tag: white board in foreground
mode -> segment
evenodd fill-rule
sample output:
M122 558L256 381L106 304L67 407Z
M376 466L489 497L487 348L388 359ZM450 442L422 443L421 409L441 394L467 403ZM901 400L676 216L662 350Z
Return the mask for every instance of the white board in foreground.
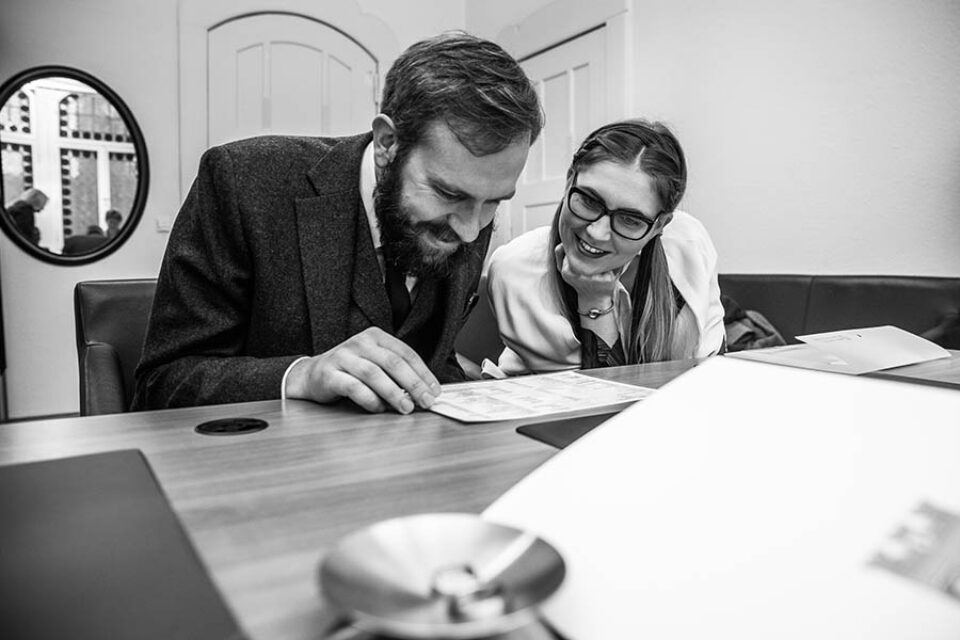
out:
M510 490L484 513L486 518L534 531L556 546L568 564L566 583L545 608L546 617L566 636L576 640L599 638L735 638L739 640L914 639L946 640L960 638L960 595L950 595L930 568L959 567L957 541L960 512L960 391L845 376L717 357L693 369L574 443ZM944 516L934 523L922 514L931 507Z

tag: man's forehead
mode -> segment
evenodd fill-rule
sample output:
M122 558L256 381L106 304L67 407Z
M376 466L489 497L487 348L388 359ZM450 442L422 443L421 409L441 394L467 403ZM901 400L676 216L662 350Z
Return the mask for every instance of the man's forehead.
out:
M483 155L476 155L460 141L446 123L436 122L429 126L423 138L412 154L423 173L422 177L450 190L455 190L479 198L506 198L512 195L519 175L524 166L529 148L528 142L518 140L500 151Z

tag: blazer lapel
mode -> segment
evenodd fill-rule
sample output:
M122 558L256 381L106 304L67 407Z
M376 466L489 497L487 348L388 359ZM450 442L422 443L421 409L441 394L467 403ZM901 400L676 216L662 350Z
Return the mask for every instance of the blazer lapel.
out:
M417 284L415 297L409 314L397 332L398 337L402 339L408 335L416 328L424 324L433 314L438 294L438 281L433 277L419 279Z
M373 244L365 212L360 203L356 219L356 239L355 246L356 258L352 288L353 299L372 324L389 333L393 332L391 305L382 278L381 268Z
M347 321L350 302L351 282L347 276L353 272L355 223L354 216L346 213L339 196L323 196L298 199L296 204L301 260L310 320L312 340L315 353L322 353L347 338Z
M352 298L374 324L389 331L391 326L389 303L379 276L379 269L365 218L358 215L362 210L359 192L359 173L362 154L372 135L368 134L341 140L332 146L306 174L317 195L297 198L296 207L300 254L309 313L314 353L322 353L350 337L349 318Z

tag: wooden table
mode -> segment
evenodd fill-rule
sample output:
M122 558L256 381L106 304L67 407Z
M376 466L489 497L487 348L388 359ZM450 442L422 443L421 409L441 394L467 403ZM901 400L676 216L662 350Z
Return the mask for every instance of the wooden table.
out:
M868 377L873 377L907 382L928 384L936 386L941 386L960 389L960 351L950 350L951 357L938 359L912 365L909 365L867 374Z
M132 448L142 449L238 622L253 639L318 638L331 621L331 612L320 604L316 576L321 557L341 536L383 519L426 512L480 512L507 489L553 455L556 450L514 433L515 428L532 420L467 425L431 413L367 415L347 405L322 406L302 401L268 401L152 412L0 424L0 465ZM591 371L591 375L657 388L696 364L695 360ZM262 418L271 425L264 431L238 436L203 436L193 432L196 425L209 419L241 416Z

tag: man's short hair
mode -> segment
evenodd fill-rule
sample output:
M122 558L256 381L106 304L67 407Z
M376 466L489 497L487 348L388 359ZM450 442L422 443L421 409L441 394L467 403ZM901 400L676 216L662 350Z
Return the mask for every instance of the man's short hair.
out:
M443 121L452 131L459 141L475 155L480 156L498 152L519 139L535 141L543 126L543 115L537 94L530 81L515 59L495 43L459 31L444 33L414 44L401 54L386 75L381 111L393 120L401 147L411 148L421 141L428 127L436 120Z
M105 215L105 220L109 221L113 219L117 220L118 222L122 221L122 214L118 210L114 209L109 209Z

